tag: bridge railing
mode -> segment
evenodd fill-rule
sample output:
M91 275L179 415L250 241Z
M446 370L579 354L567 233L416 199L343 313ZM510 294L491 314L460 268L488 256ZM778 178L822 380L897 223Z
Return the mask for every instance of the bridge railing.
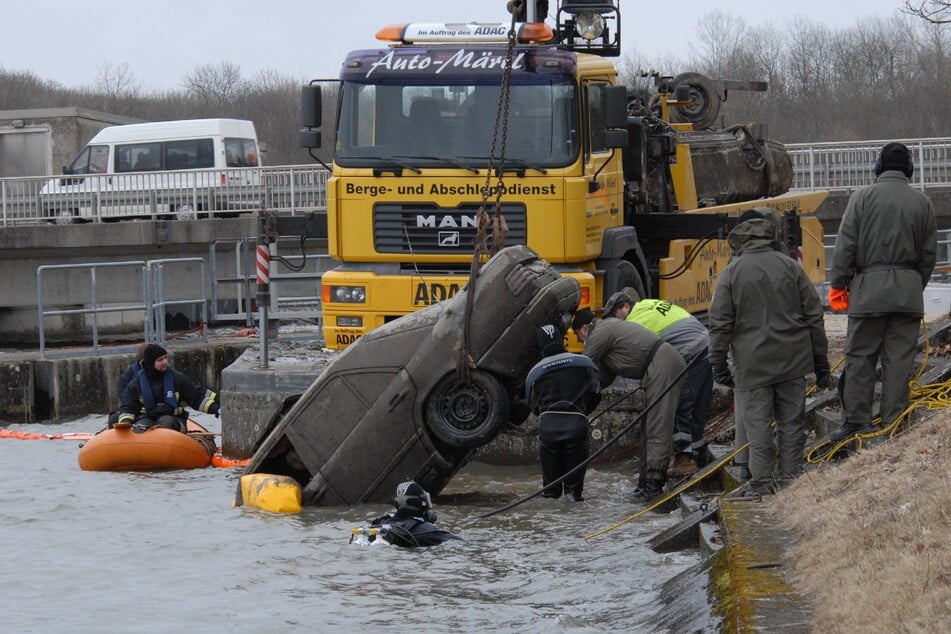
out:
M47 223L99 222L135 218L189 219L255 212L262 207L280 213L302 213L326 209L326 183L329 173L321 166L301 165L219 170L191 170L94 175L89 174L0 179L0 226L33 225Z
M794 174L792 190L853 190L873 183L875 177L872 170L879 152L888 140L872 140L868 141L795 144L785 144L792 158ZM923 191L930 187L951 186L951 137L918 139L896 139L906 145L912 153L915 167L911 182Z

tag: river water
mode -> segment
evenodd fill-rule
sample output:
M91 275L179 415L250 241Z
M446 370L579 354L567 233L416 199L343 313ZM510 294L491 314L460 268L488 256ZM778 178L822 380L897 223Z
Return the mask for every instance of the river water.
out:
M657 624L663 582L700 564L697 552L656 554L644 544L680 516L652 513L588 542L582 536L620 521L638 509L630 500L635 479L629 464L589 469L583 503L538 498L502 514L468 524L467 520L535 491L541 482L538 468L468 465L434 501L440 526L458 533L465 540L414 551L391 546L348 544L351 529L388 510L385 505L305 509L299 514L279 515L230 506L241 469L208 469L158 473L86 473L77 468L77 441L0 439L0 472L5 487L0 499L0 632L362 632L381 631L460 632L489 631L530 632L675 632L680 627ZM54 425L12 425L9 429L52 434L98 430L103 417L89 417ZM218 420L200 415L195 418L211 430L221 430Z

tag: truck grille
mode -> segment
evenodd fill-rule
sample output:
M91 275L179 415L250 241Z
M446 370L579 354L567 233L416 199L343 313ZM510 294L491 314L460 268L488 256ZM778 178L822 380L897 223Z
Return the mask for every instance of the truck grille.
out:
M461 205L456 208L442 208L435 205L406 205L387 203L381 203L374 206L374 239L376 251L380 253L450 254L471 253L476 232L475 220L480 204L476 203ZM526 244L525 206L521 204L502 204L501 212L508 226L506 245ZM490 213L494 213L494 207L490 207Z

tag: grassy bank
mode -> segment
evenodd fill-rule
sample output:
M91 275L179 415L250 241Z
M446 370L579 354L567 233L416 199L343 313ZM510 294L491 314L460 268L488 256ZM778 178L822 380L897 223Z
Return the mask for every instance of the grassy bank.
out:
M815 632L947 632L951 613L951 459L949 431L951 412L944 411L881 445L865 448L846 460L809 471L769 501L776 521L796 540L787 566L793 570L793 581L815 601Z

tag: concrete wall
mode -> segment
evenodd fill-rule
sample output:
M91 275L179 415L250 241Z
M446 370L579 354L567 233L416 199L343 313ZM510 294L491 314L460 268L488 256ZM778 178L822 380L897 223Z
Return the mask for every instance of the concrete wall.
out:
M105 414L116 409L119 398L116 387L118 377L135 359L134 351L123 353L41 360L0 360L0 424L22 423L80 417L93 413ZM251 344L247 342L211 345L193 344L169 349L169 357L173 365L207 388L220 392L222 372Z

